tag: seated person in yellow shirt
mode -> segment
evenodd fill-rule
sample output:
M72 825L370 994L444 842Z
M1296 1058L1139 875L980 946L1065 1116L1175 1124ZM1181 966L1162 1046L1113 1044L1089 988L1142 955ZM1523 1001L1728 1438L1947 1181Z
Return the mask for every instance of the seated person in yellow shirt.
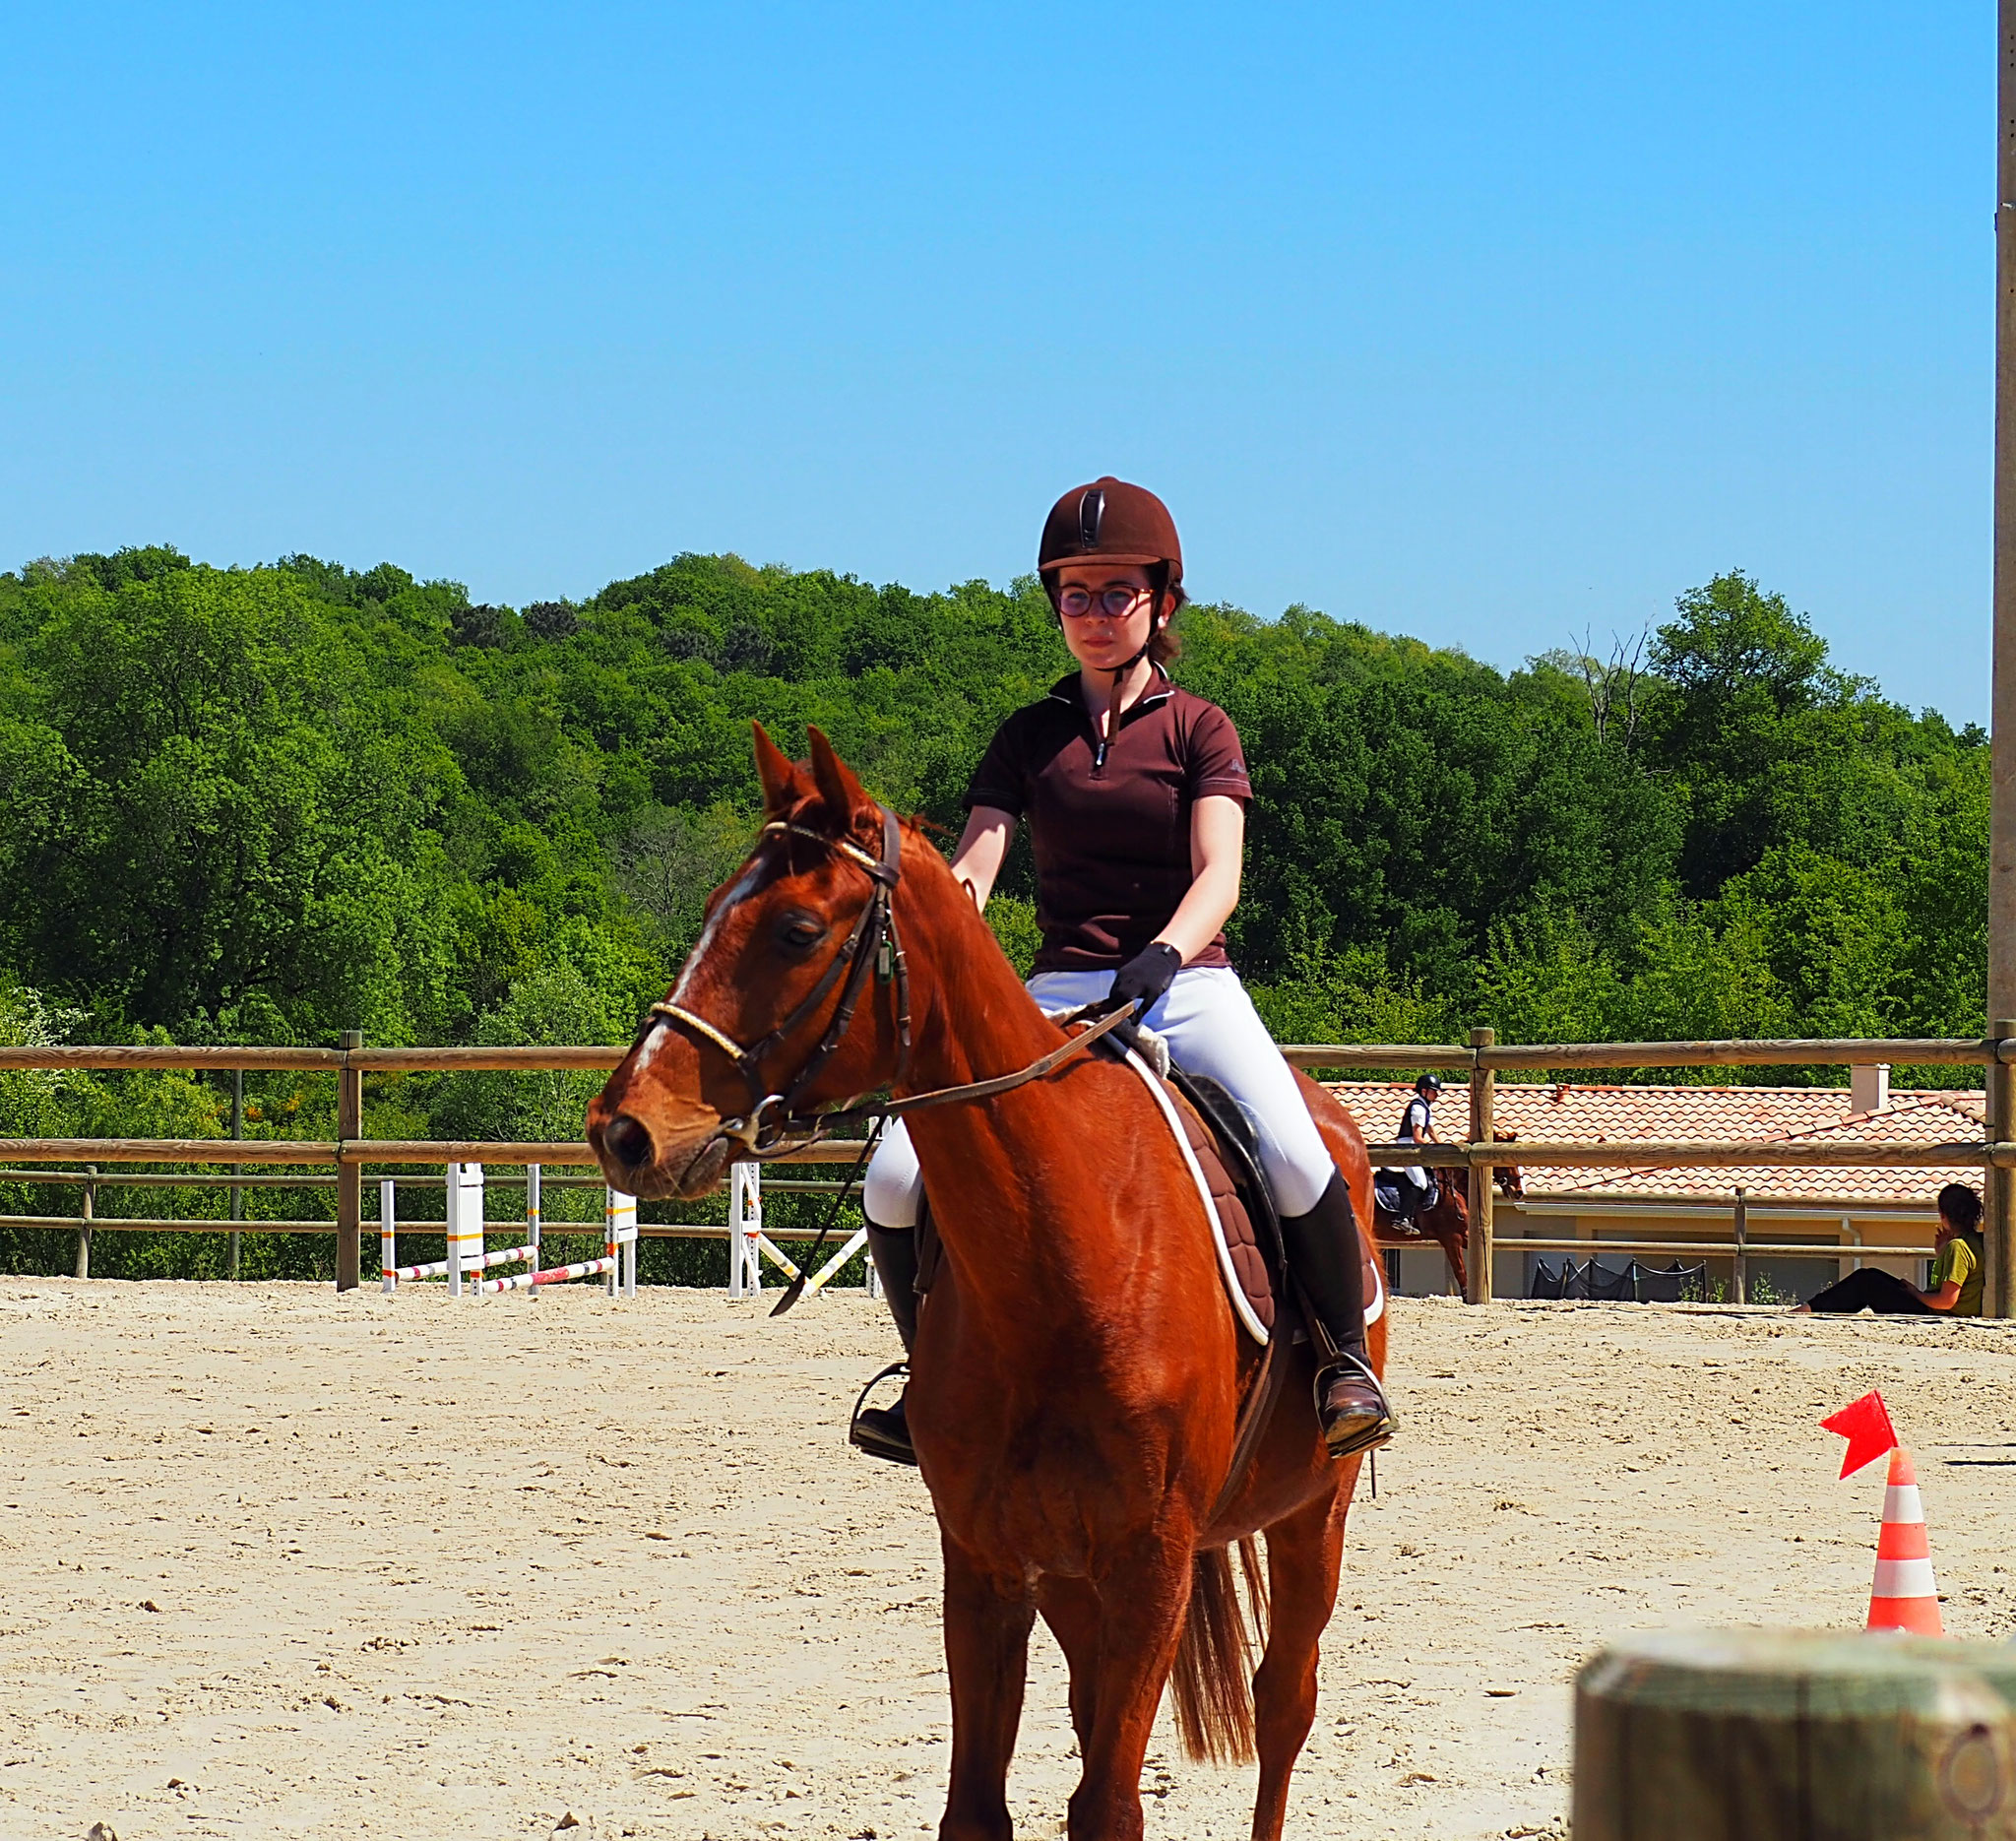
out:
M1979 1228L1984 1206L1978 1192L1962 1183L1950 1183L1941 1190L1936 1201L1940 1220L1929 1289L1922 1291L1888 1273L1868 1267L1857 1270L1797 1307L1799 1313L1853 1313L1866 1308L1879 1313L1980 1316L1983 1310L1984 1244Z

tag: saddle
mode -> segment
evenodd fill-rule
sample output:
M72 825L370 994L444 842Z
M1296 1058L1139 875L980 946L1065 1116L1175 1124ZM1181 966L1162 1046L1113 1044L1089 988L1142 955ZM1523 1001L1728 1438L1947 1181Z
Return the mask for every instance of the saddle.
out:
M1373 1188L1375 1204L1395 1225L1415 1229L1415 1217L1433 1197L1432 1185L1427 1191L1418 1190L1395 1171L1379 1170L1374 1173Z

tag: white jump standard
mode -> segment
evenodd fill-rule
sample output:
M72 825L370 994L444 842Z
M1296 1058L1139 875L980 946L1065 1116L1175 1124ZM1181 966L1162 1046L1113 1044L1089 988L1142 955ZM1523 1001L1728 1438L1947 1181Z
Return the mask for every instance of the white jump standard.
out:
M727 1288L729 1298L755 1298L763 1291L761 1260L767 1257L790 1280L798 1278L799 1268L764 1232L760 1163L742 1160L731 1165L727 1235L728 1271ZM808 1294L824 1288L866 1245L865 1230L859 1230L807 1281ZM879 1295L870 1264L869 1285L871 1295Z

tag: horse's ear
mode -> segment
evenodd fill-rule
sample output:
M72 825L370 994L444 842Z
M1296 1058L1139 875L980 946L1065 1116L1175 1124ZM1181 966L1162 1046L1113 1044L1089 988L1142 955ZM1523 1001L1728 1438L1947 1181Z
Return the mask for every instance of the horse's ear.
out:
M865 810L872 810L874 803L851 771L840 758L818 727L808 726L812 775L828 813L841 831L851 829L856 816Z
M777 747L758 721L752 724L756 765L763 789L767 813L774 818L783 816L809 789L796 765Z

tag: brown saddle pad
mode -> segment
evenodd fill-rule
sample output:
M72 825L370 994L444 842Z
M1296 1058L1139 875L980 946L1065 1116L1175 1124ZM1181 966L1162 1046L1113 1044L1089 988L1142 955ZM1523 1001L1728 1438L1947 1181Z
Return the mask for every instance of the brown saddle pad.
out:
M1175 1087L1165 1082L1165 1089L1173 1103L1223 1227L1231 1262L1256 1318L1272 1333L1277 1309L1270 1276L1243 1195L1232 1179L1213 1129Z

